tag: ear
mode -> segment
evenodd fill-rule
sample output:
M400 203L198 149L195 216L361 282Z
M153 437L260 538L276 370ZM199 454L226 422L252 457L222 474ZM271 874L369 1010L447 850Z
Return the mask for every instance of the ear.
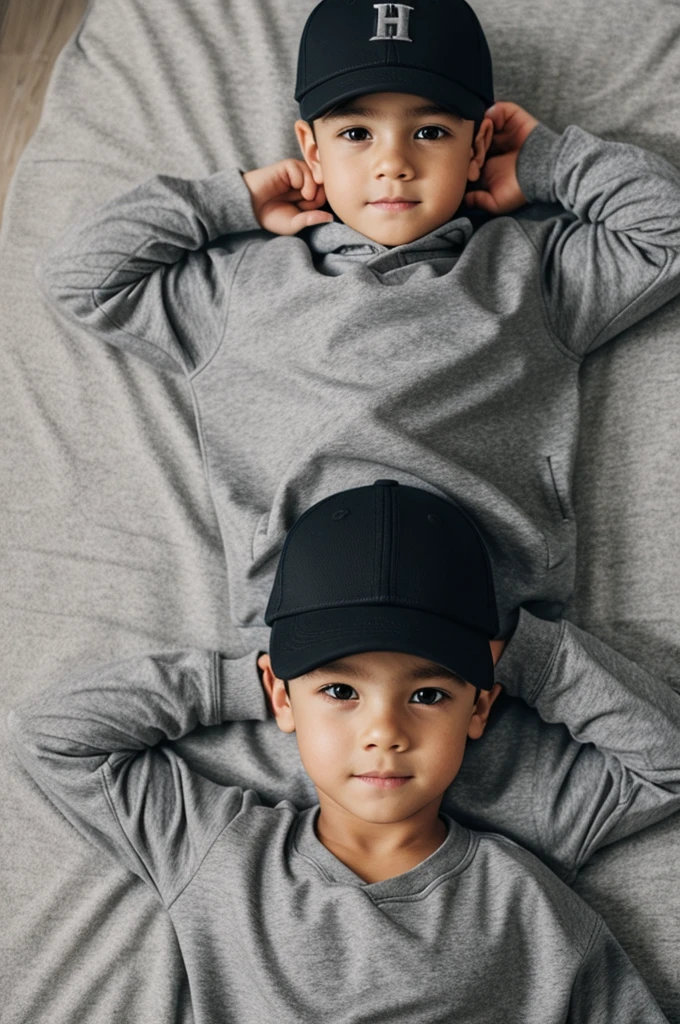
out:
M492 706L502 689L502 685L495 682L491 690L482 690L475 706L472 716L468 725L467 735L469 738L476 739L480 738L484 733Z
M488 150L492 142L494 130L494 122L488 117L483 119L476 138L472 140L472 146L473 154L471 158L468 171L467 180L473 182L479 180Z
M261 673L261 680L279 728L283 732L291 733L295 731L295 726L292 708L283 681L276 676L272 669L269 654L264 653L258 658L257 663Z
M302 155L310 169L315 182L318 184L323 184L323 172L319 156L319 150L318 145L314 138L311 127L308 122L302 119L298 119L295 123L294 127Z

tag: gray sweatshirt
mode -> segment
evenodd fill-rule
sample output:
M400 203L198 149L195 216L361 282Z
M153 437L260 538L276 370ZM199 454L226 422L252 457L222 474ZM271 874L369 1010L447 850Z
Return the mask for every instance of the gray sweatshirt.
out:
M254 648L268 635L263 618L285 534L304 509L332 492L390 478L458 500L480 525L491 554L503 633L510 629L520 603L548 620L559 617L573 590L576 527L570 492L579 421L578 376L582 358L680 293L680 172L665 159L634 145L605 141L572 124L559 135L541 123L530 133L519 154L516 176L528 201L557 204L547 220L530 204L511 216L462 215L409 243L388 249L337 220L286 237L260 230L241 171L234 166L197 181L157 175L72 226L43 257L36 274L50 301L94 336L171 372L185 374L192 390L204 462L227 557L231 616Z
M524 610L495 672L508 683L508 701L532 706L547 723L562 723L559 743L548 745L549 727L506 737L527 770L508 771L509 752L493 746L496 721L481 740L469 742L461 770L440 810L449 832L443 844L419 865L396 877L368 884L319 842L315 830L318 801L303 809L277 794L292 788L278 764L270 760L263 734L250 736L249 748L273 799L229 781L232 746L229 731L212 769L191 770L179 750L194 729L213 739L219 722L277 730L262 687L254 687L255 654L231 660L211 650L174 651L129 660L87 673L33 696L9 714L9 729L21 761L47 796L85 837L148 883L172 918L186 968L195 1023L366 1024L481 1024L502 1019L523 1024L656 1024L665 1020L648 988L600 917L538 858L505 835L468 828L454 815L460 780L483 801L485 777L508 815L535 820L540 837L580 864L596 849L680 808L680 695L619 655L616 675L602 665L602 644L569 623L535 620ZM476 808L480 818L494 816L494 800ZM479 779L466 782L464 772L471 764ZM473 763L469 757L485 744L485 753ZM295 735L278 733L294 747Z

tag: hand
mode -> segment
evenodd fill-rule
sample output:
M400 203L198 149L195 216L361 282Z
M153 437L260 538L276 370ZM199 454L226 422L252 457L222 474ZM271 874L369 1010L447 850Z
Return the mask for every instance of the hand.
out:
M251 195L254 214L262 227L273 233L283 235L294 235L307 226L331 221L335 218L330 212L318 210L326 201L324 186L315 182L310 169L304 160L289 158L267 166L247 172L242 175Z
M529 202L521 191L516 174L518 154L524 142L539 121L516 103L508 102L498 102L488 109L485 116L491 119L494 125L494 134L475 190L468 191L464 197L464 206L476 207L493 214L506 214Z

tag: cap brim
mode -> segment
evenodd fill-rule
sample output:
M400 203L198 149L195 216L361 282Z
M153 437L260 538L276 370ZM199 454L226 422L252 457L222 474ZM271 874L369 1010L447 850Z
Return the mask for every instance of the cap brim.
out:
M371 66L336 76L309 90L299 101L302 118L309 122L323 114L327 110L343 101L365 93L388 91L402 92L425 97L448 107L455 107L461 116L469 120L481 120L490 103L449 79L428 71L404 67L387 66L383 67Z
M274 674L281 679L295 678L340 657L370 651L392 651L416 655L442 665L476 687L487 690L494 686L494 668L488 636L459 623L418 609L383 605L362 605L322 609L275 619L271 628L269 654Z

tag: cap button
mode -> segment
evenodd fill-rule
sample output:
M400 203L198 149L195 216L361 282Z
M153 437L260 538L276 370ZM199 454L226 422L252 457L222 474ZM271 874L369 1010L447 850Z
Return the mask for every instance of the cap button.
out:
M399 482L395 480L387 479L379 479L374 481L374 486L399 486Z

